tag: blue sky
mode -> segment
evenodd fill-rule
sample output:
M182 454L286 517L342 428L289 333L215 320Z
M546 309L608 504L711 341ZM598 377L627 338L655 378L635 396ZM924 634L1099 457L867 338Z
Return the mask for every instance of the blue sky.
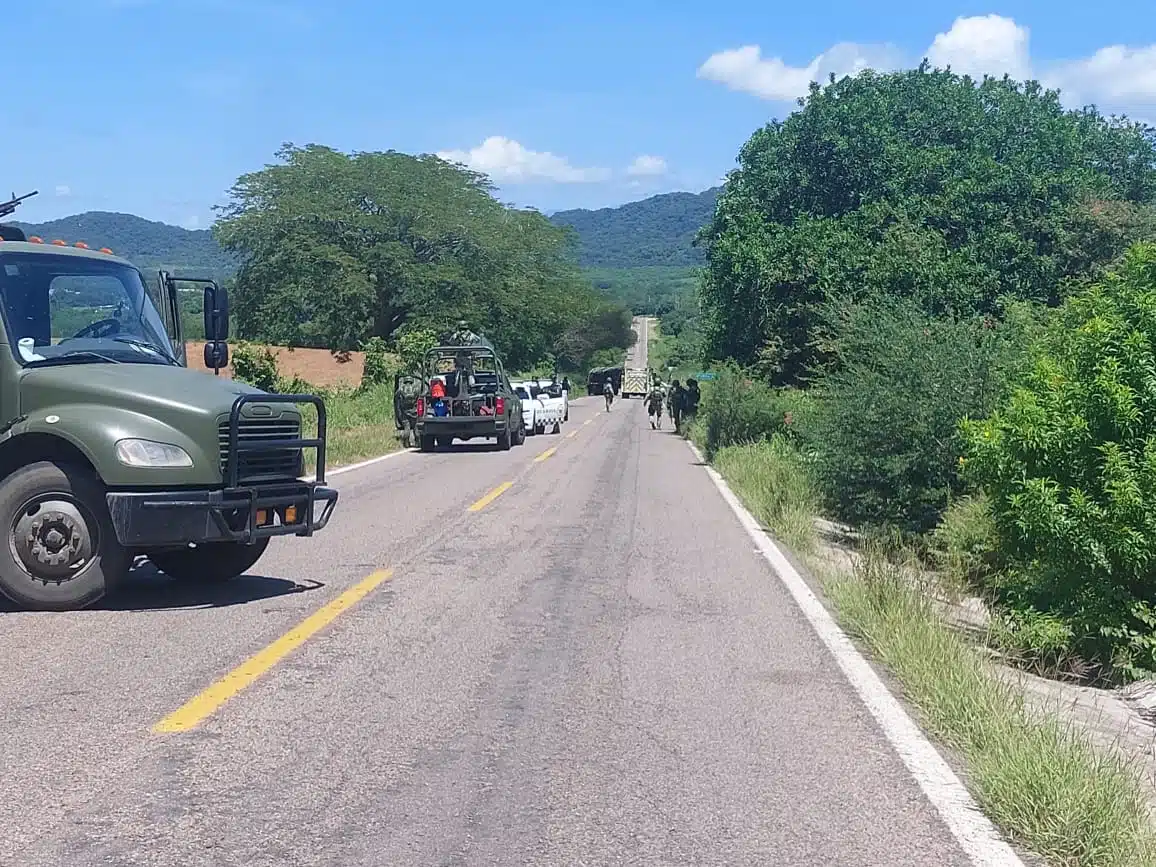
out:
M43 0L4 6L3 18L6 91L0 98L0 189L42 192L20 210L20 219L38 221L88 210L115 210L192 227L206 227L236 176L267 164L282 141L324 143L340 149L442 153L491 173L504 200L549 209L611 206L666 190L705 190L733 166L736 151L756 127L793 109L791 96L825 72L914 65L927 53L961 71L1027 74L1072 91L1071 100L1156 121L1156 21L1150 0L965 3L839 0L777 8L766 0L548 3L513 0L494 6L454 2L241 0Z

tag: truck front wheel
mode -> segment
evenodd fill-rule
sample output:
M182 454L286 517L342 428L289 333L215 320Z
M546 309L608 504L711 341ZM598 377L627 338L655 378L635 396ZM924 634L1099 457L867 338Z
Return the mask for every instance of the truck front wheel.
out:
M203 544L193 548L170 549L148 552L148 558L160 571L180 581L203 583L221 583L240 576L252 568L265 552L271 539L265 538L250 546L239 542L220 542Z
M115 589L128 573L132 558L118 541L109 515L103 483L88 469L80 466L41 461L20 468L0 484L0 513L7 525L8 542L0 551L0 593L24 608L46 611L61 611L85 608Z

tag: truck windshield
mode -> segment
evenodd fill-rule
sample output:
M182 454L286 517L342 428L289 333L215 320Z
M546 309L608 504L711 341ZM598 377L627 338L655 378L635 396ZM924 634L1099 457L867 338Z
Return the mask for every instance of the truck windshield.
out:
M13 252L0 254L0 291L6 328L17 359L26 366L91 362L177 364L163 320L149 296L138 271L121 263L79 256Z

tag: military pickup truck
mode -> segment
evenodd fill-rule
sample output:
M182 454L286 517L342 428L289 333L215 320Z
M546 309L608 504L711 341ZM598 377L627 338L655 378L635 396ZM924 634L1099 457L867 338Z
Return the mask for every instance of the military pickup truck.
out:
M416 435L421 451L432 451L438 446L447 446L455 439L493 438L501 451L525 442L521 401L513 389L496 350L485 338L472 335L432 348L426 355L424 365L425 383L422 394L416 401Z
M326 413L323 401L314 395L274 395L227 378L187 369L176 279L162 271L152 286L137 268L108 249L25 236L17 226L0 226L0 534L0 593L23 608L65 611L88 606L116 588L139 556L147 557L157 568L180 581L217 582L243 574L259 560L274 535L308 536L326 527L339 497L325 482ZM211 280L195 280L204 287L205 363L217 374L228 362L228 301L226 291ZM313 404L317 413L317 435L303 439L301 404ZM316 449L316 477L305 480L305 448ZM19 199L0 204L0 217L11 214Z

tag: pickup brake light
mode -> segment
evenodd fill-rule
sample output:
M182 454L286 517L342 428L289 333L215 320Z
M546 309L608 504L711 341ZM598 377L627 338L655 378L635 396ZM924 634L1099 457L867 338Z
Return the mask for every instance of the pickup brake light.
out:
M425 406L425 401L423 397L418 397L416 403L416 415L420 417L424 416Z
M500 396L495 397L495 415L503 415L505 410L505 405L504 398Z

